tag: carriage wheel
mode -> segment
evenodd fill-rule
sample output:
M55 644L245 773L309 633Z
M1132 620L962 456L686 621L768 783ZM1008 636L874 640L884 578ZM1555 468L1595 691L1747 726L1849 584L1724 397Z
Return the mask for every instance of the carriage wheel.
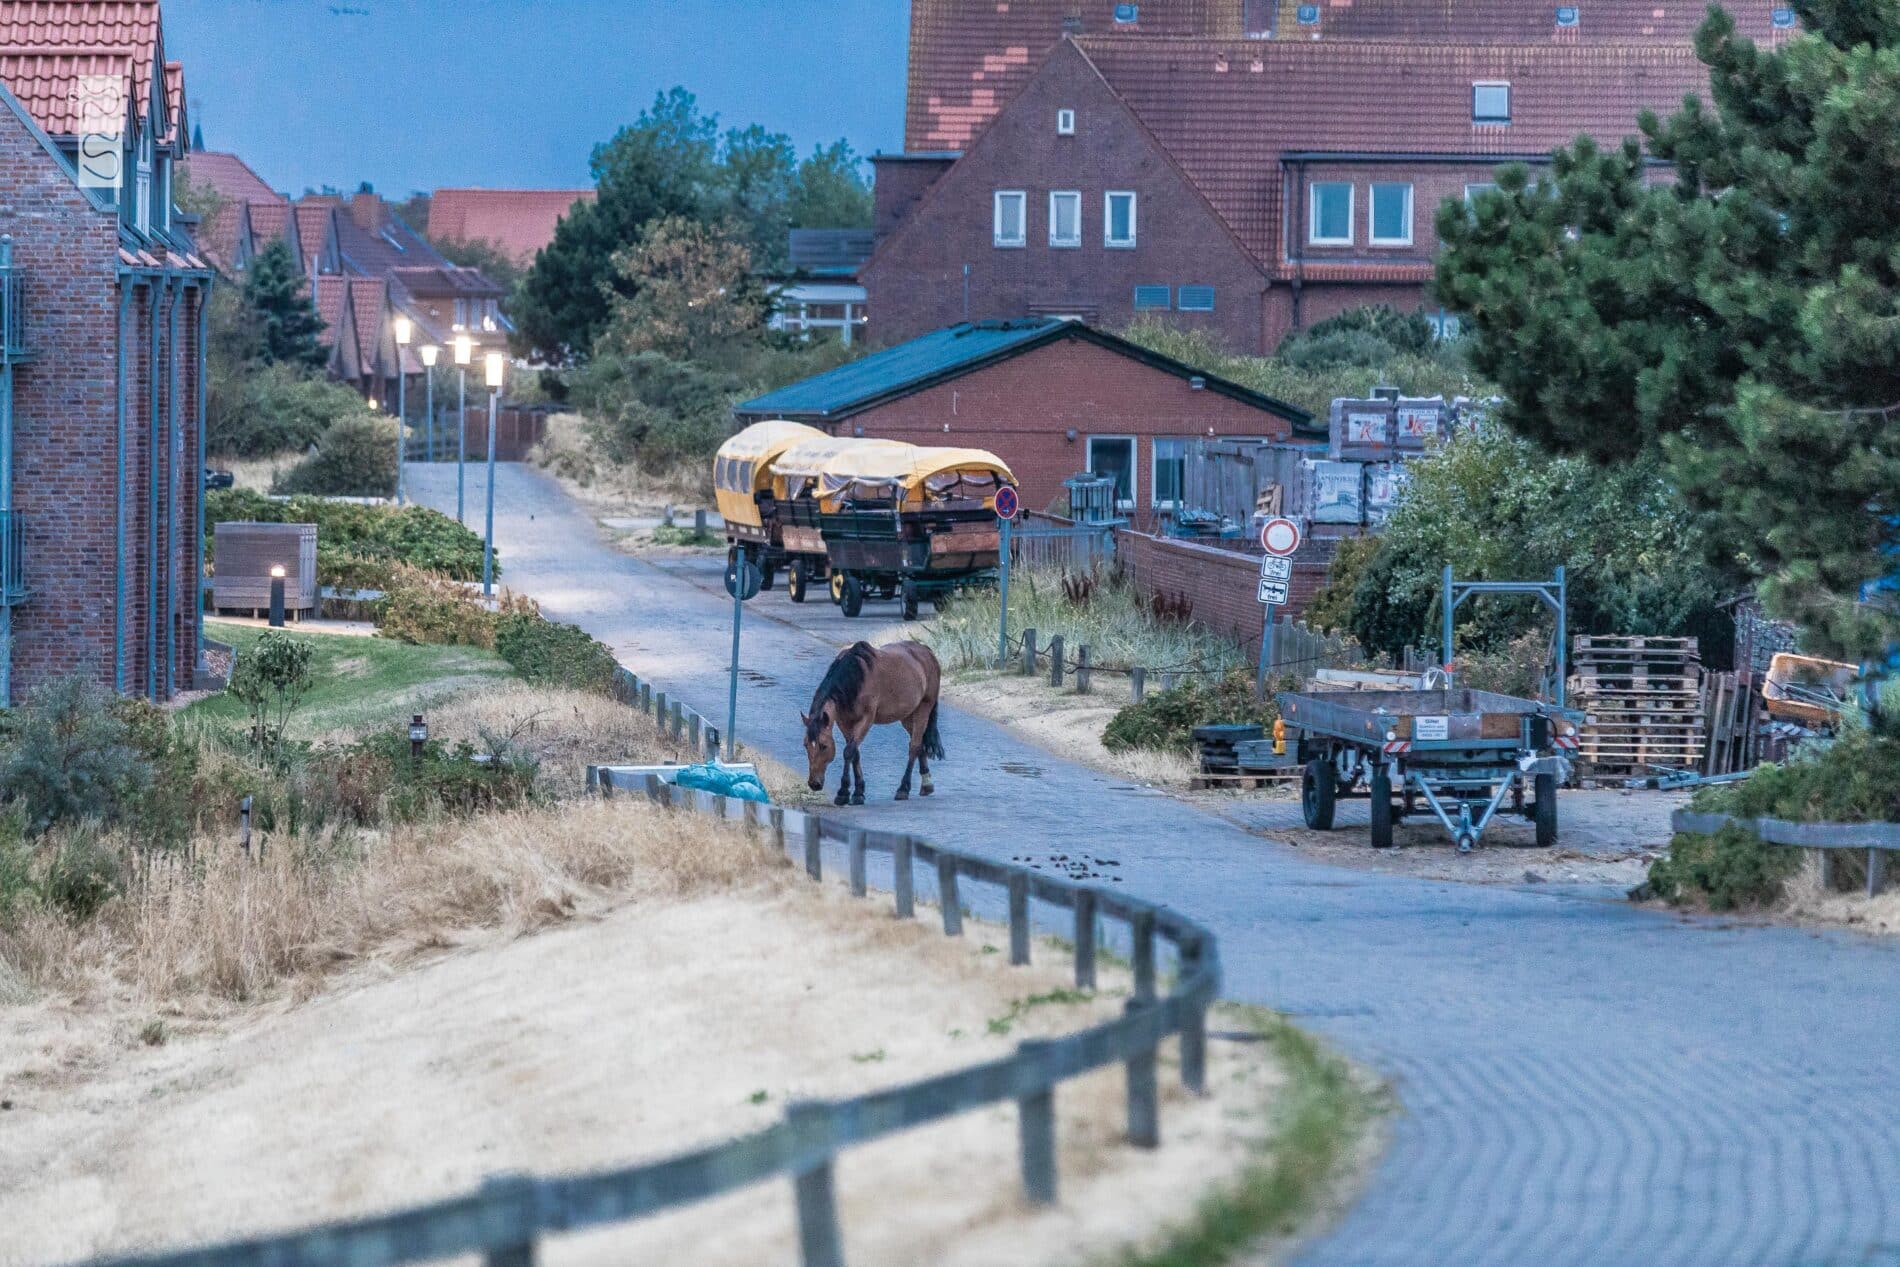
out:
M902 587L902 612L904 621L913 621L918 618L920 609L920 601L916 585L913 581L905 580Z
M808 579L804 565L796 561L787 568L787 595L793 603L802 603L806 600Z
M836 604L842 603L845 589L845 578L842 572L834 570L830 575L830 593L832 601Z
M840 606L845 617L854 618L860 614L863 605L864 593L862 583L854 576L844 576L841 583Z
M760 568L761 577L760 582L760 591L768 591L773 589L777 570L776 566L761 563Z

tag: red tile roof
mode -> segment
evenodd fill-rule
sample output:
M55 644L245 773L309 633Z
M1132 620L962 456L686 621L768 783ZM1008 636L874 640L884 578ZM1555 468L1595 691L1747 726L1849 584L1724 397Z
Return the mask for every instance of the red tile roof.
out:
M1282 154L1303 151L1498 155L1543 154L1587 132L1609 143L1636 132L1636 115L1645 107L1667 112L1687 94L1707 91L1704 69L1689 48L1678 46L1554 45L1495 47L1349 42L1216 41L1085 37L1074 41L1258 259L1271 264L1281 259ZM1507 80L1512 86L1510 125L1473 125L1470 86L1480 80Z
M336 227L333 222L334 208L305 198L292 206L300 264L306 271L310 268L312 260L322 261L327 257L328 249L334 238Z
M597 196L594 189L488 189L460 188L436 190L430 201L428 236L442 241L486 241L494 244L519 265L531 263L536 253L552 241L558 223L577 201L591 201Z
M386 287L382 278L350 277L348 281L356 330L358 355L364 372L370 372L376 367L387 301Z
M255 202L250 205L253 238L259 250L265 249L273 240L284 238L290 213L289 202L279 203Z
M176 145L182 140L185 123L185 94L183 64L179 62L169 61L164 65L165 89L169 129L160 140L165 144Z
M75 82L81 75L108 74L125 76L139 118L144 117L163 46L158 0L0 0L0 75L45 131L54 135L73 135L78 121L74 101Z
M1117 24L1113 0L912 0L905 145L910 152L961 150L1017 90L1066 32L1098 33L1118 30L1146 35L1241 37L1243 0L1139 0L1136 24Z
M193 151L184 162L184 170L194 184L214 189L227 202L269 202L282 204L287 201L283 195L275 191L238 156L232 153L209 151Z
M1599 43L1668 42L1687 46L1709 9L1706 0L1581 0L1560 7L1576 9L1575 25L1558 26L1556 0L1319 0L1278 0L1274 34L1279 39L1357 39L1423 41L1466 44ZM1772 11L1786 7L1789 0L1723 0L1723 6L1735 19L1741 32L1762 43L1789 33L1773 26ZM1297 16L1302 6L1316 12L1317 21L1301 24Z
M349 300L349 279L336 275L327 275L316 278L314 301L318 313L325 324L325 330L318 336L325 347L330 346L343 328L345 307Z

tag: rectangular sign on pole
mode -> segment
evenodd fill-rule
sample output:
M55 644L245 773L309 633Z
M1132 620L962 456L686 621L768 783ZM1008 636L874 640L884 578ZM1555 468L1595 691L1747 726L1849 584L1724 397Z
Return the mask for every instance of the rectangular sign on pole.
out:
M1263 575L1259 581L1258 601L1263 604L1274 606L1288 604L1288 582L1271 579Z
M1292 567L1292 562L1290 558L1271 555L1264 555L1261 560L1260 575L1262 580L1290 581Z

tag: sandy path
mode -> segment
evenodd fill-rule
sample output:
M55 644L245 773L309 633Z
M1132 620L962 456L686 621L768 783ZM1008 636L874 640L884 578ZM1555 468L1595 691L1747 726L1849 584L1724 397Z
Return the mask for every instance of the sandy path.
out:
M410 971L356 972L313 1001L206 1027L154 1048L99 1042L97 1018L47 1005L12 1010L11 1038L0 1040L0 1092L14 1101L0 1121L0 1264L38 1264L285 1228L469 1190L487 1173L595 1168L656 1156L769 1124L792 1095L838 1095L992 1057L1023 1037L1061 1031L1120 1008L1113 980L1092 1001L1031 1007L1001 1035L990 1031L1020 1000L1067 984L1058 954L1039 948L1044 964L1013 970L992 950L998 931L979 926L962 941L779 875L744 892L632 906L523 940L483 938ZM1013 1108L979 1112L850 1154L839 1169L843 1224L854 1261L876 1263L1072 1262L1176 1218L1262 1134L1272 1070L1260 1046L1215 1043L1211 1073L1217 1096L1194 1103L1175 1093L1164 1111L1165 1148L1147 1155L1120 1146L1119 1071L1061 1091L1064 1202L1058 1210L1030 1214L1017 1197ZM683 1213L569 1239L546 1254L554 1262L780 1263L795 1257L789 1184L776 1182Z

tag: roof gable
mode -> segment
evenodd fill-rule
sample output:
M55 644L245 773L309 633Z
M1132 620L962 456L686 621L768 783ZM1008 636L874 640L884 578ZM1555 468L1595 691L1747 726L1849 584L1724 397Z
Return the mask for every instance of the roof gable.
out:
M159 114L152 122L162 141L174 130L163 116L167 110L159 0L0 0L0 72L46 132L57 137L76 134L75 90L78 77L95 74L123 75L135 120L142 121Z
M767 417L822 423L835 422L900 397L967 374L1064 338L1080 338L1186 380L1199 379L1205 387L1303 426L1313 421L1306 411L1149 350L1124 339L1071 320L1056 318L960 323L894 346L735 406L734 415L744 420Z

